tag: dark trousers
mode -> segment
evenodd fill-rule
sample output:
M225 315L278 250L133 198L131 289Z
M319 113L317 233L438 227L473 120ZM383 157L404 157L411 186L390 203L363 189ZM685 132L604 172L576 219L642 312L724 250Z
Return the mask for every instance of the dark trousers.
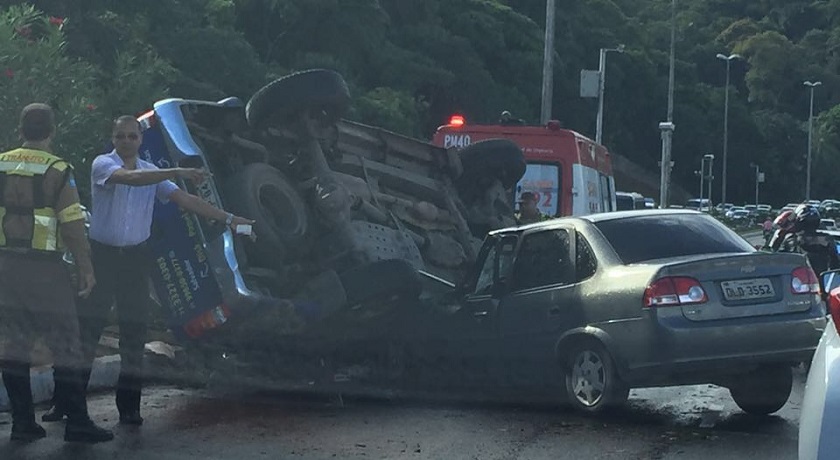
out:
M58 403L67 387L65 383L78 379L89 381L92 364L101 335L108 322L111 305L116 307L119 330L119 351L121 359L121 368L116 390L116 405L121 415L139 410L143 371L142 367L149 312L149 275L151 264L149 251L145 244L131 247L118 248L91 241L92 256L97 283L89 299L80 301L78 308L80 337L86 364L81 370L82 376L73 376L73 371L68 369L56 369L55 379L56 387L54 403Z
M43 337L51 350L56 366L65 369L77 370L84 366L80 344L74 297L69 273L57 257L50 260L21 254L11 254L0 251L0 372L10 400L14 423L29 424L34 422L34 410L30 382L30 353L36 339ZM57 402L63 406L71 423L84 423L88 420L83 383L71 374L64 383L65 389L59 396Z

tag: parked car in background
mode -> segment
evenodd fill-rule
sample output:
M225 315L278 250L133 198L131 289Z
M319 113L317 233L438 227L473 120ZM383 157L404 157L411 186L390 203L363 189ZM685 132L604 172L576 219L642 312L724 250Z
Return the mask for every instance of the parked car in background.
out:
M825 296L830 318L811 362L804 393L799 422L799 460L835 460L840 452L840 439L837 435L837 429L840 424L840 335L837 330L840 326L840 270L824 272L821 276L821 286Z
M746 205L745 204L744 209L748 211L751 216L756 215L758 211L757 205L755 205L749 204L751 205Z
M771 205L765 204L761 204L757 205L757 210L760 212L766 213L770 213L772 210L772 209Z
M644 199L645 203L645 208L648 209L655 209L656 207L655 199L647 197Z
M780 209L780 213L786 211L790 210L791 211L795 210L798 205L799 207L799 203L789 203Z
M734 221L738 222L742 222L747 220L752 217L750 211L743 209L738 209L731 212L731 215L727 216Z
M734 206L734 204L730 203L720 203L715 206L716 210L721 213L724 213Z
M626 210L645 209L646 207L645 199L641 194L634 192L616 192L616 210L621 211Z
M820 221L819 229L824 230L834 231L837 230L835 219L825 218Z
M836 200L824 200L820 206L820 212L823 217L836 218L840 218L840 201Z
M733 206L726 211L725 216L726 217L731 219L735 212L742 211L746 211L745 207L739 206Z
M708 199L701 199L689 199L685 205L685 209L690 209L699 211L704 212L711 212L711 201Z

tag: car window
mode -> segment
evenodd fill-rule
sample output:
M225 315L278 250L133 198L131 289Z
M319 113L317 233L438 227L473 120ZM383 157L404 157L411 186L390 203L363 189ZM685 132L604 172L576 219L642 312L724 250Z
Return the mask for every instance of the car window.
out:
M596 259L592 250L589 244L586 240L580 233L575 233L576 247L576 281L579 282L589 278L595 274L597 267Z
M570 243L568 230L552 230L537 233L526 236L522 243L522 247L517 255L512 279L511 290L516 291L549 285L564 284L569 284L574 281L574 265L570 259Z
M473 293L475 295L486 295L490 293L494 280L494 275L497 251L497 246L492 246L489 251L482 267L479 273L478 278Z
M594 223L607 239L625 264L637 263L657 259L700 254L723 253L754 252L754 248L742 238L710 216L698 214L651 215L602 221Z
M485 259L476 281L475 287L472 291L472 295L488 295L492 293L492 288L496 280L506 276L512 266L515 250L517 240L517 236L507 236L498 240L488 251Z

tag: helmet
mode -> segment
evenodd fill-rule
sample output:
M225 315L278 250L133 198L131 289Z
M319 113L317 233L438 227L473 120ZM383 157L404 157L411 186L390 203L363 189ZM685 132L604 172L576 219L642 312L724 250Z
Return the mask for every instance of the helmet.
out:
M796 224L797 230L816 230L819 226L821 218L820 214L817 208L811 205L803 204L797 207L794 211L794 220Z

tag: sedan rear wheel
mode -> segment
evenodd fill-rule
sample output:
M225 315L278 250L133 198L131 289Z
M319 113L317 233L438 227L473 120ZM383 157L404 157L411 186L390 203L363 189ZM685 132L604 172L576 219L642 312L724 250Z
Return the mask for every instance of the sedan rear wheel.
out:
M730 394L734 401L744 412L755 415L768 415L778 411L786 404L791 394L793 377L791 367L787 365L775 365L760 368L750 375L729 387Z
M620 379L617 373L612 359L607 351L599 344L592 343L577 346L569 355L565 376L566 394L571 404L577 409L592 413L597 413L622 404L627 400L629 389Z

